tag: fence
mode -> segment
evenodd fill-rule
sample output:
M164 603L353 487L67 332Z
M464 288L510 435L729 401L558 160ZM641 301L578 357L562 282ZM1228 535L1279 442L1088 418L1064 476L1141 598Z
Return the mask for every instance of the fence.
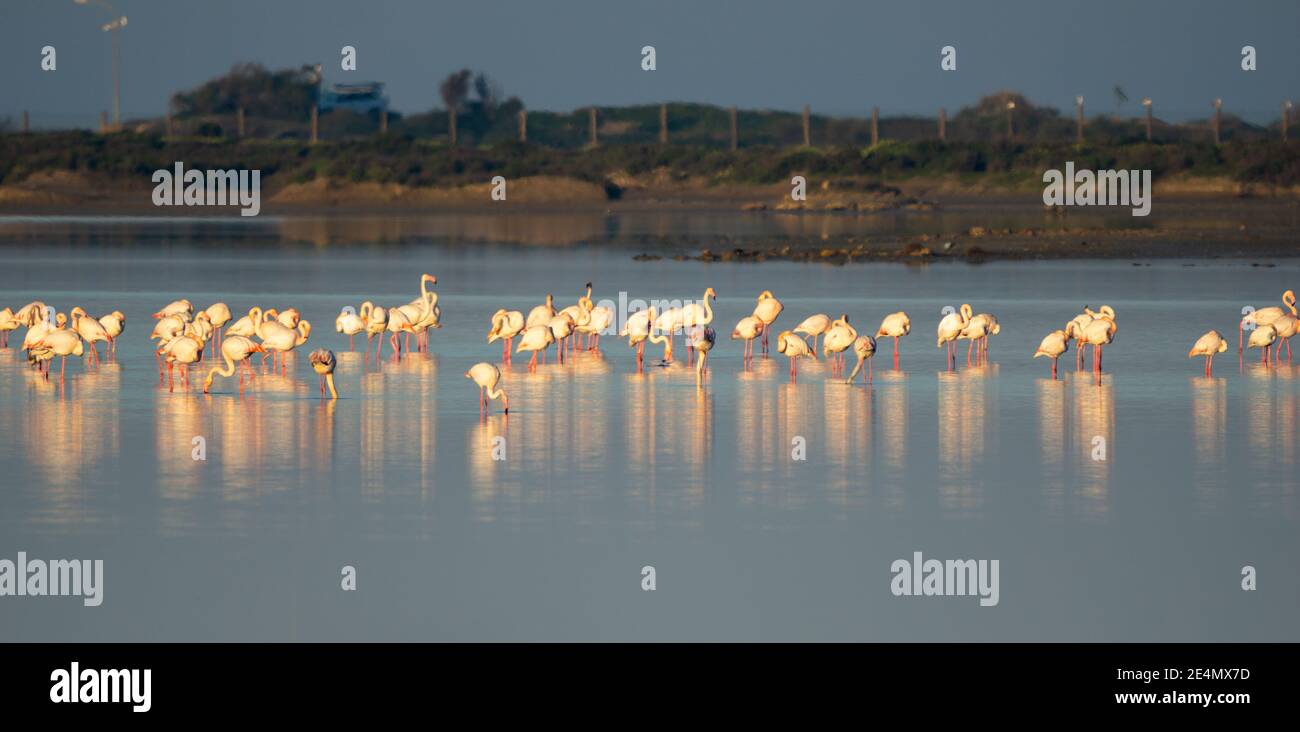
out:
M223 114L159 118L125 122L123 129L175 138L257 139L308 142L358 140L385 134L474 146L515 140L557 149L578 149L604 145L683 145L734 150L749 146L856 148L879 145L881 141L1010 142L1030 144L1067 142L1107 144L1149 141L1156 143L1191 142L1223 143L1272 139L1289 140L1295 123L1290 102L1281 103L1271 123L1253 125L1232 114L1217 100L1207 106L1205 119L1173 124L1160 120L1156 105L1143 100L1140 116L1117 113L1087 117L1082 102L1068 116L1048 107L1035 107L1018 96L1002 98L989 97L950 116L941 106L932 117L913 115L881 117L878 107L865 108L862 117L817 115L807 106L800 112L742 110L699 104L669 104L616 107L586 107L569 113L536 111L505 107L489 112L449 114L444 109L408 116L379 110L364 114L337 110L321 114L314 108L302 119L263 117L239 109ZM24 111L16 118L0 118L0 131L17 132L91 128L110 132L107 111L100 114L97 123L81 115L46 115ZM1268 119L1268 112L1252 110L1255 119Z

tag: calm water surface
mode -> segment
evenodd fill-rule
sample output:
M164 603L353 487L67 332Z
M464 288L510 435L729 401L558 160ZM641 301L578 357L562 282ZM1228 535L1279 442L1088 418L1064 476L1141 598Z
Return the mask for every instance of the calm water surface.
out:
M1211 380L1184 354L1211 327L1230 334L1244 305L1269 305L1300 280L1295 262L1101 262L905 265L735 264L634 260L625 246L521 245L529 236L491 235L473 246L439 227L421 241L316 245L365 231L365 221L238 222L83 219L0 221L0 305L16 308L33 299L97 314L120 308L129 320L115 361L95 370L70 361L66 384L38 379L15 347L0 353L0 556L105 558L105 602L96 609L65 598L0 598L0 639L187 640L717 639L834 640L1300 640L1294 619L1300 596L1297 477L1300 365L1269 369L1222 353ZM491 312L501 307L526 310L553 292L560 307L575 302L588 279L602 298L693 298L712 285L719 339L703 391L684 365L637 374L630 348L613 338L569 364L504 370L513 412L481 421L467 367L501 353L484 342ZM241 399L232 380L218 380L211 396L160 389L148 338L154 310L178 296L205 305L297 307L315 326L309 345L338 352L340 401L323 405L304 352L289 358L289 376L263 375ZM883 341L872 387L833 382L822 364L806 364L792 385L782 355L742 370L739 345L725 337L766 288L787 305L778 325L789 329L812 312L845 313L864 331L898 308L914 319L896 372ZM430 353L368 365L332 327L340 307L368 299L390 306L417 296L419 272L436 273L445 328L432 334ZM890 593L890 563L919 550L927 557L999 559L1000 604L982 609L974 598L895 598ZM1046 361L1029 359L1040 338L1082 308L1106 303L1117 309L1120 328L1100 383L1062 361L1063 380L1050 381ZM988 365L947 371L932 336L942 307L966 302L1002 322ZM339 590L342 566L357 568L357 592ZM1239 589L1243 565L1258 569L1258 591ZM657 568L657 591L640 590L642 566ZM195 435L207 439L207 461L190 458ZM792 460L792 440L806 441L806 461ZM491 459L497 437L505 438L507 460ZM1093 460L1097 437L1105 441L1106 460Z

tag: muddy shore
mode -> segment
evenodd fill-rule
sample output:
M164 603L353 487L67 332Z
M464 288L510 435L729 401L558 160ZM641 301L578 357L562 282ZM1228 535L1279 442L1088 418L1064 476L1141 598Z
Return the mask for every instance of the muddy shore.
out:
M511 182L507 201L492 201L488 184L443 189L322 181L270 187L262 193L261 217L290 218L464 216L468 219L566 218L581 222L567 238L574 243L599 243L600 219L628 215L743 217L771 224L762 233L732 234L724 223L709 235L635 233L618 236L618 244L639 260L675 259L711 262L813 261L831 264L886 260L913 262L1072 258L1237 258L1267 267L1269 259L1300 256L1300 197L1291 192L1243 189L1229 182L1210 180L1174 181L1156 185L1152 215L1141 219L1120 208L1045 208L1038 187L983 187L951 180L911 180L888 185L847 180L808 185L807 201L791 201L787 186L717 187L688 182L661 185L617 178L602 185L569 179L536 177ZM238 217L237 207L154 207L147 186L124 188L69 175L52 175L0 188L0 217L89 215L174 216ZM565 244L563 232L543 244ZM480 238L492 240L490 229Z

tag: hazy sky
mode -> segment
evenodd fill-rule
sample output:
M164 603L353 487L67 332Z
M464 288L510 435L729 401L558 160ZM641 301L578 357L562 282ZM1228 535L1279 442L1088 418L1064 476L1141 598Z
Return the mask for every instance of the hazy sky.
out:
M821 113L861 114L875 104L885 113L933 113L940 105L953 109L1001 88L1020 90L1037 103L1068 108L1076 94L1086 95L1089 113L1115 110L1112 88L1119 83L1129 96L1128 114L1138 115L1138 99L1151 95L1158 116L1175 120L1207 116L1212 98L1223 97L1225 109L1257 121L1276 119L1281 100L1300 97L1300 4L1292 0L1242 2L1095 0L1090 2L793 0L311 0L108 0L130 19L122 35L124 117L161 115L170 94L221 74L237 62L254 61L275 68L322 62L330 81L384 80L395 109L410 112L433 107L440 78L459 67L486 71L533 109L569 110L586 105L691 100L752 108L799 109L805 102ZM89 124L111 106L110 40L97 26L109 17L106 10L65 0L0 0L0 117L32 111L34 126L50 121ZM939 71L939 49L946 44L957 47L958 71ZM40 48L48 44L58 48L58 71L40 71ZM1258 71L1240 70L1240 48L1248 43L1258 49ZM359 71L339 70L341 46L358 48ZM647 44L657 47L657 71L640 70L640 49Z

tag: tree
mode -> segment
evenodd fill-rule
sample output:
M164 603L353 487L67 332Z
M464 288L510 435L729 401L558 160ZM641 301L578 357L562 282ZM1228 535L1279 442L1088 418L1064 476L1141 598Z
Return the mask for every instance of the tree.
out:
M451 109L460 109L468 97L472 72L467 69L462 69L447 76L440 85L440 95L446 108Z
M502 90L499 84L492 80L485 74L481 72L474 78L474 87L478 103L487 118L491 119L500 102L502 95Z

